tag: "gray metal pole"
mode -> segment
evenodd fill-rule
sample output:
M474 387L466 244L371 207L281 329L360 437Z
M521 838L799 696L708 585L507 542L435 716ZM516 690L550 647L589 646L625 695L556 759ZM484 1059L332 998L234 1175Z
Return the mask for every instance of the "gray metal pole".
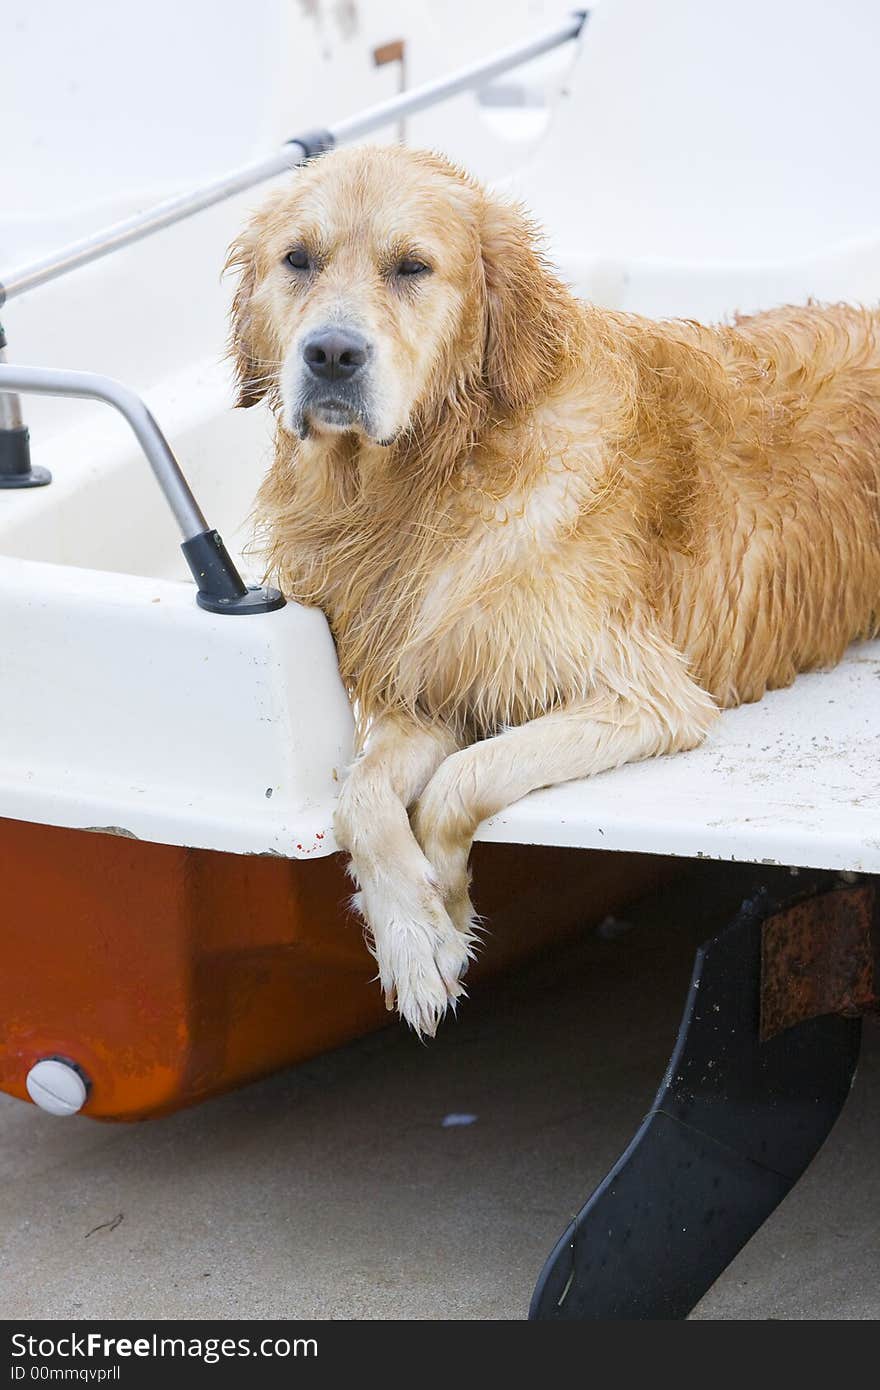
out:
M148 408L137 394L114 379L91 373L0 364L0 400L4 394L19 392L94 399L106 403L120 412L130 425L148 461L184 537L181 548L196 585L196 601L201 608L213 614L254 615L276 611L286 604L281 592L271 587L249 587L244 583L219 534L209 527L163 434Z
M161 430L142 399L133 391L114 379L93 373L3 364L0 368L0 402L7 393L17 392L96 399L109 404L122 414L134 432L186 540L200 535L210 529Z
M333 124L329 129L336 143L354 140L402 117L415 113L489 81L499 74L533 59L578 37L587 17L587 11L577 11L566 21L524 43L507 47L489 58L482 59L449 76L427 83L374 106L359 114Z
M0 306L8 300L197 213L299 165L313 153L337 143L357 139L377 129L489 81L494 77L578 37L588 13L580 10L562 24L465 67L451 75L410 90L331 126L329 130L292 139L275 154L233 171L193 192L172 198L143 213L118 222L47 257L12 271L0 281Z
M0 304L148 236L229 198L302 163L306 155L298 143L291 142L275 155L232 172L192 193L184 194L166 201L149 210L113 224L42 259L13 271L0 282Z

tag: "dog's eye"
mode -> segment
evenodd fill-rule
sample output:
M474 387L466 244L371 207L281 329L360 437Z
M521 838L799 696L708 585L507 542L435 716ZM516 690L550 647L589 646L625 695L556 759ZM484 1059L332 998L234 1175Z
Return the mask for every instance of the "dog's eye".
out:
M430 273L431 268L425 262L413 257L404 257L395 268L395 274L402 277L414 277Z
M302 247L296 247L287 254L286 259L287 264L292 268L299 271L308 270L311 266L311 260L308 253Z

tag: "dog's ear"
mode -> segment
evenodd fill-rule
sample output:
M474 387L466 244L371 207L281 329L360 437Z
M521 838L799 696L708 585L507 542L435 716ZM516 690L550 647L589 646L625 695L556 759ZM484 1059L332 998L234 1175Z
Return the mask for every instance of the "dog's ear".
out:
M483 210L481 238L487 312L484 364L486 384L501 408L510 413L522 410L539 398L551 385L566 351L571 308L568 294L551 271L539 247L536 230L520 207L487 197Z
M252 313L252 299L256 278L256 252L257 234L251 225L230 246L223 272L237 272L238 278L231 309L229 345L229 355L232 360L238 388L237 407L247 408L259 402L265 395L268 388L268 381L255 346L255 331Z

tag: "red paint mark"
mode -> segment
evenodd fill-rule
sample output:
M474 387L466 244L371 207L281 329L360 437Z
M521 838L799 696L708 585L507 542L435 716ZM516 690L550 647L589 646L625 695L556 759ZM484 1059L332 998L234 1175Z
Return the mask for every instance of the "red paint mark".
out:
M324 836L324 832L316 832L316 838L319 840L323 840Z

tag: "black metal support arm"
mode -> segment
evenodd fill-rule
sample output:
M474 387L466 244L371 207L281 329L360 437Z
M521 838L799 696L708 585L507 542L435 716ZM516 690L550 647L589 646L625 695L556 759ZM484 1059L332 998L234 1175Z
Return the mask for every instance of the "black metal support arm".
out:
M529 1317L542 1320L626 1320L683 1319L796 1183L829 1134L849 1094L859 1053L862 1012L877 1009L880 992L880 883L841 887L832 874L802 873L797 897L775 902L764 889L747 902L733 924L699 950L676 1046L655 1102L633 1140L560 1239L539 1276Z
M276 588L246 586L217 532L209 526L161 429L140 397L121 383L98 374L0 364L0 399L20 392L94 399L112 406L128 421L184 536L182 550L197 585L197 603L203 608L214 613L251 614L272 611L284 606L285 599Z

